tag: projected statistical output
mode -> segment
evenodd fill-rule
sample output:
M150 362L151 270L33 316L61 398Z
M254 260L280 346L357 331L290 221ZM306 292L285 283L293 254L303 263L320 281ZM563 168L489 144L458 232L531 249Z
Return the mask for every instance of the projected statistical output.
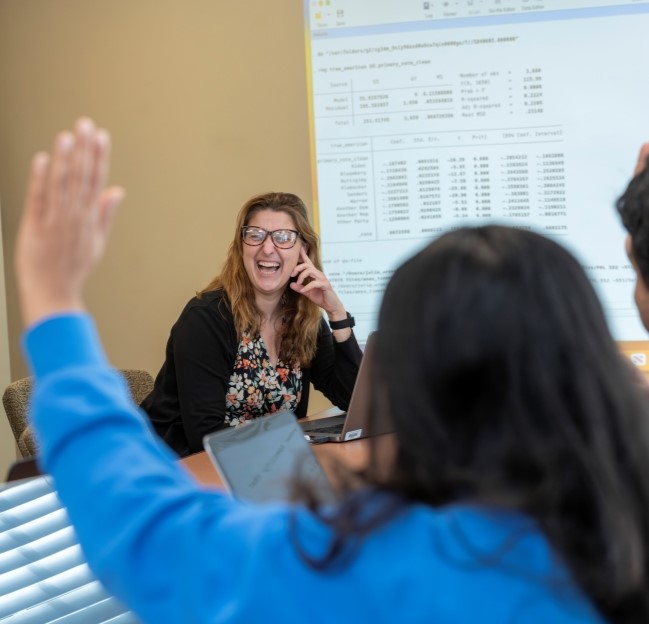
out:
M602 296L616 337L621 340L645 339L632 302L633 273L623 250L624 235L612 204L630 176L639 145L646 138L646 103L649 99L649 80L645 68L630 69L643 58L642 42L649 29L649 3L586 2L542 3L517 0L377 3L332 0L323 6L312 0L307 5L314 161L317 179L317 205L325 269L347 305L357 316L361 338L374 327L381 294L396 264L443 231L466 224L497 222L535 229L562 241L579 257Z

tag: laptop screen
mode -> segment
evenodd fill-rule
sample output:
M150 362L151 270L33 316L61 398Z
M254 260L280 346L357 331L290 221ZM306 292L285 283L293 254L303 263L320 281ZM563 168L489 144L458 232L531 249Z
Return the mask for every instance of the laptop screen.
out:
M308 480L326 500L334 500L333 491L323 470L313 453L293 413L281 412L249 421L244 425L230 428L205 436L204 446L227 487L238 498L257 502L287 500L291 498L291 484L296 475Z

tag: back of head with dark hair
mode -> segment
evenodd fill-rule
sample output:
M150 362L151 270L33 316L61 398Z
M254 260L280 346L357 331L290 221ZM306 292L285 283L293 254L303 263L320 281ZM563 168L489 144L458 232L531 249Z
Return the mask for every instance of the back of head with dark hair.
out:
M376 387L381 389L374 409L375 417L391 419L398 439L395 461L389 476L378 470L370 479L408 499L437 506L460 500L515 508L535 518L585 591L613 622L649 621L649 584L647 580L647 554L649 534L649 434L646 403L610 335L600 303L578 262L558 244L534 233L497 226L462 229L445 234L399 268L388 285L381 310L377 343ZM375 446L373 466L379 465Z
M621 217L624 226L631 238L631 249L634 260L645 284L649 287L649 162L643 171L632 179L624 193L617 201L617 209Z

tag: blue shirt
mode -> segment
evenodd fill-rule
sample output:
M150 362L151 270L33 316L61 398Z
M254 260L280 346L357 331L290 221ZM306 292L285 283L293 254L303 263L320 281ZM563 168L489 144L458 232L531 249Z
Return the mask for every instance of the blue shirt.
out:
M572 582L570 576L532 521L511 511L459 505L438 509L414 504L373 532L349 561L318 572L308 566L295 547L295 540L313 556L325 550L331 530L305 508L284 503L257 505L235 501L220 491L201 488L150 430L145 417L132 403L124 379L109 366L91 318L81 313L51 317L31 328L25 336L25 348L35 380L30 414L40 443L42 469L52 474L92 569L101 581L145 622L156 624L202 622L352 622L517 623L591 623L603 621Z

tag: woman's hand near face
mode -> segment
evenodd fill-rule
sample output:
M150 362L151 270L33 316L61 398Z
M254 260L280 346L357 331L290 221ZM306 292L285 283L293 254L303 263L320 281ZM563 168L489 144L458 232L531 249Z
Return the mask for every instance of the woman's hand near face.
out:
M323 272L318 270L309 258L303 246L300 251L300 261L291 274L292 278L298 277L296 281L290 283L291 289L306 297L325 311L331 321L342 320L346 318L346 310Z

